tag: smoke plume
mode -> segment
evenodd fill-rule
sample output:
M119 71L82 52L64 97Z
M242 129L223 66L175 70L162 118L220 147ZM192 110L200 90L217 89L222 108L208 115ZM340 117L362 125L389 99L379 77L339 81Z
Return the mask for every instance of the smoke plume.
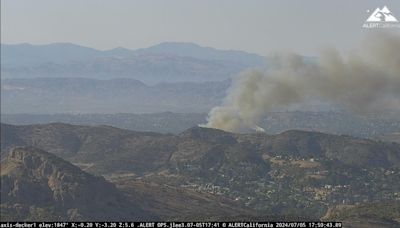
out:
M333 49L323 51L314 63L304 62L304 58L295 54L287 54L277 55L268 70L263 71L254 69L247 70L239 75L233 82L221 106L214 107L210 112L207 119L208 123L202 126L237 132L250 129L262 131L258 124L261 118L274 108L301 103L311 97L316 98L327 103L336 105L346 110L361 114L368 112L373 112L391 109L400 109L400 37L394 34L381 33L369 35L359 52L350 54L345 58Z

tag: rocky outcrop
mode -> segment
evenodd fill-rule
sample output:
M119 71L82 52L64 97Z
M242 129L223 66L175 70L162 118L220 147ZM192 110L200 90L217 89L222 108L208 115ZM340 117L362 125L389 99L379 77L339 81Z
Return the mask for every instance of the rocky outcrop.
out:
M151 217L132 203L128 202L123 194L118 191L114 185L108 182L102 177L97 177L84 172L77 167L51 154L33 147L16 147L11 149L8 156L1 164L1 203L4 214L14 214L16 219L41 220L43 216L48 215L48 220L105 220L109 219L120 220L142 220ZM14 217L4 217L2 212L2 219L8 220ZM27 208L27 210L19 210L18 207Z

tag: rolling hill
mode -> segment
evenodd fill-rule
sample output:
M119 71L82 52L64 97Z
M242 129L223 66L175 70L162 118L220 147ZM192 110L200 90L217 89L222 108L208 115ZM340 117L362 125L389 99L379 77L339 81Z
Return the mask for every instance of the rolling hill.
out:
M340 136L321 133L295 130L287 131L276 135L256 134L236 134L208 128L193 127L178 135L130 131L107 126L82 126L58 123L50 124L18 126L2 124L2 150L21 144L28 146L35 146L70 160L90 161L107 159L111 152L114 156L113 161L118 157L131 156L133 162L142 162L149 169L160 167L174 161L175 157L180 161L187 159L192 160L197 156L203 157L209 149L219 148L215 151L223 151L238 148L243 148L237 151L249 151L252 155L283 156L305 159L318 158L324 158L352 166L365 167L400 168L400 144L380 142L348 136ZM136 164L136 170L143 166ZM197 154L194 158L191 154ZM149 162L154 164L149 166Z
M2 157L14 146L33 146L50 152L72 163L87 172L98 175L102 175L126 191L139 184L141 189L147 189L151 186L166 187L168 192L173 193L182 189L190 196L190 192L197 192L225 198L241 206L270 217L301 219L318 219L324 215L328 209L336 205L398 200L397 192L400 187L400 144L388 143L353 137L295 130L287 131L276 135L258 134L235 134L214 129L193 127L177 135L130 131L107 126L81 126L57 123L53 124L18 126L2 124L1 129ZM170 193L152 201L151 205L157 205ZM162 206L169 208L180 208L177 198L176 204ZM177 216L169 213L162 213L163 216ZM145 194L144 198L152 198Z
M270 217L298 219L320 219L330 207L343 204L356 205L360 203L377 202L388 200L399 200L397 195L400 181L400 144L388 143L353 137L294 130L274 135L260 134L235 134L214 129L193 127L177 135L130 131L107 126L81 126L57 123L52 124L17 126L2 124L1 143L3 156L13 145L34 146L59 156L90 173L104 176L125 191L138 183L143 187L137 189L147 189L151 186L166 187L168 192L178 192L178 188L188 193L195 192L222 197L244 207ZM167 194L151 201L150 205L158 205ZM180 204L173 204L165 207L180 208ZM161 216L173 216L169 213L164 211ZM199 210L207 208L202 206ZM148 198L152 198L142 192Z
M385 141L389 141L400 142L400 134L397 133L400 126L400 113L375 114L366 116L359 116L348 113L340 112L306 112L297 111L293 112L269 112L259 126L263 128L270 134L275 134L292 129L311 131L316 131L333 134L342 134L366 138L379 139ZM149 131L153 132L178 134L189 128L196 126L200 123L204 123L207 117L207 113L183 113L162 112L158 113L147 113L139 114L127 113L105 114L82 114L84 113L75 114L1 114L1 122L9 124L23 125L36 124L45 124L59 122L80 125L107 125L137 131Z

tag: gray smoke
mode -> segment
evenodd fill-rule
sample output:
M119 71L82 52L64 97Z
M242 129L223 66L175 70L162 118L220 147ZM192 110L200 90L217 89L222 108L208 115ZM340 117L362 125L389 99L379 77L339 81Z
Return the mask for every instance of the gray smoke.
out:
M350 54L345 58L333 49L322 52L316 63L305 63L301 56L293 54L285 54L276 56L271 66L265 71L253 69L241 73L234 81L222 105L213 108L208 115L208 123L202 126L220 129L235 132L251 129L262 131L262 128L257 126L261 118L274 108L302 103L308 98L313 97L325 102L339 106L347 110L361 114L368 112L373 112L391 109L400 109L400 36L393 34L379 33L370 35L366 40L359 52Z

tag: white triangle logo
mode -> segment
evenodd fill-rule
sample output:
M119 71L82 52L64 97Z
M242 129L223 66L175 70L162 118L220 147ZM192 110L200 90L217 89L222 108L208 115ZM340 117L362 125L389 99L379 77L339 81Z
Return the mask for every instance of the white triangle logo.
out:
M398 22L398 20L394 17L389 9L385 6L382 9L378 8L375 10L367 20L367 22Z

